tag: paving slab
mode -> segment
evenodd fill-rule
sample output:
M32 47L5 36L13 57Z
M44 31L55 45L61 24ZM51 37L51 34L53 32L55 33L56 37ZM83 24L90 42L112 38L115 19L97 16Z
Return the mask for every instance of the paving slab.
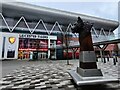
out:
M75 84L71 77L68 73L67 70L76 69L77 65L78 67L78 60L70 60L71 65L66 65L66 60L61 61L59 60L57 61L51 61L51 63L44 61L39 61L31 62L27 61L23 62L18 61L23 64L19 66L21 67L14 68L14 70L13 70L7 74L3 76L2 81L0 83L2 86L0 89L4 89L4 90L9 88L10 89L20 89L35 90L70 90L105 90L119 90L119 86L120 87L118 82L114 83L110 83L103 85L84 86L82 86L80 87ZM105 63L101 62L100 58L97 63L99 69L100 67L101 71L102 69L103 75L110 76L118 77L120 73L120 69L118 66L120 62L120 59L115 66L114 64L113 66L113 62L109 60L109 63L108 61ZM3 69L7 69L4 65ZM12 65L12 61L10 62L8 62ZM15 64L16 66L15 62L13 62L13 66ZM5 64L7 67L7 64L5 61L6 64ZM10 66L8 66L9 69ZM16 63L18 63L17 61Z

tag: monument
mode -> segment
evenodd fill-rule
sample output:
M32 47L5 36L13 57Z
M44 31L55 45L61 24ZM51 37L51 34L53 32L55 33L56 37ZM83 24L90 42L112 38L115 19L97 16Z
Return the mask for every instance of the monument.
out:
M95 84L101 83L105 82L103 83L114 81L115 81L119 80L112 77L104 77L100 69L97 68L96 57L93 46L91 32L90 32L93 25L92 23L88 22L83 22L83 21L79 16L78 19L76 23L75 22L71 29L73 33L78 33L79 35L80 50L79 65L76 70L73 70L69 71L69 75L70 74L77 85Z

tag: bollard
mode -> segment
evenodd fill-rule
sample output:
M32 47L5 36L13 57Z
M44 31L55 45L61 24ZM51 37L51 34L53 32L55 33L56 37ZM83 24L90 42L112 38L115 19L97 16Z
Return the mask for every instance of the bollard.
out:
M107 61L109 62L109 57L107 57Z
M115 58L116 62L118 62L117 57L116 55Z
M106 63L106 60L104 56L104 63Z
M116 65L116 61L114 56L113 59L113 65Z
M96 57L96 62L98 62L98 57Z

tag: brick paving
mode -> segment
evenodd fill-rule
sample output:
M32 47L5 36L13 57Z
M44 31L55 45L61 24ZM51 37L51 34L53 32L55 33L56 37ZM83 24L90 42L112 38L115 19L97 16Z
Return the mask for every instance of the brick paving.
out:
M34 61L29 61L28 63L30 64L25 64L23 65L19 68L15 69L8 74L5 75L0 82L1 87L0 88L0 89L5 90L11 90L9 89L16 90L120 90L120 84L117 82L104 84L98 85L91 85L77 86L72 79L68 73L67 70L74 69L78 66L78 60L70 60L71 65L66 65L66 60L62 61L58 60L60 61L35 61L35 64ZM112 60L106 63L101 62L99 58L98 64L98 68L101 68L103 75L107 75L116 77L117 79L119 75L119 70L120 62L117 62L116 66L115 64L114 66Z

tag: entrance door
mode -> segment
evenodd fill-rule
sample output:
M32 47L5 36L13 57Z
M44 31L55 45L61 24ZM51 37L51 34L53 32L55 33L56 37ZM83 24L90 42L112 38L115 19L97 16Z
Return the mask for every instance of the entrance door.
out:
M24 50L22 59L29 59L29 52L27 51L25 51Z
M47 57L46 58L47 54L48 53L42 52L40 52L39 55L39 59L46 59Z

